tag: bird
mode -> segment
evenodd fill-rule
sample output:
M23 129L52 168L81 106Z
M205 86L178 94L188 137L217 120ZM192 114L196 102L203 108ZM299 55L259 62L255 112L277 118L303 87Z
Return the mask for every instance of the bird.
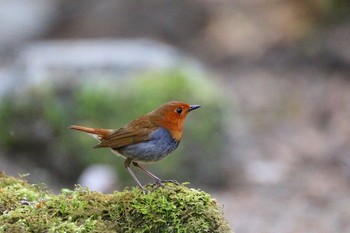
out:
M112 129L94 128L76 125L70 125L70 129L84 132L98 140L100 142L93 148L109 148L113 153L124 157L124 166L140 188L145 192L146 191L130 167L131 164L140 169L146 174L155 180L154 189L160 187L166 182L179 183L175 180L162 180L139 164L156 162L163 159L178 147L183 135L183 128L187 115L192 111L201 107L200 105L190 105L186 103L178 101L171 101L161 105L156 109L135 119L119 129Z

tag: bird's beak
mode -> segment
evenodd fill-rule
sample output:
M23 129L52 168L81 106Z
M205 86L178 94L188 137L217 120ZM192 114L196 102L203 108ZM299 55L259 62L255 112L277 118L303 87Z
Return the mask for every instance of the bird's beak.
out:
M201 107L200 105L190 105L190 109L189 107L188 112L192 111L193 110L197 109Z

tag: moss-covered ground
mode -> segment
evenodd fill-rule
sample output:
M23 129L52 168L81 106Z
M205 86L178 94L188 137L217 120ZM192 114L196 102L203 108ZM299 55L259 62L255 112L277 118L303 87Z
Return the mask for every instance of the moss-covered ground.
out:
M143 193L139 188L125 189L124 191L111 194L105 194L91 191L86 188L78 186L73 190L64 189L57 195L35 184L29 184L22 179L8 176L0 172L0 232L129 232L231 232L230 228L215 200L208 194L202 191L189 188L184 185L177 186L170 183L147 194Z

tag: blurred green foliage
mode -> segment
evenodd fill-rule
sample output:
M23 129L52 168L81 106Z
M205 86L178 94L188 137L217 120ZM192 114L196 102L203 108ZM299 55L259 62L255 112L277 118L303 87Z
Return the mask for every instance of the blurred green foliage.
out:
M68 130L68 126L72 124L103 128L119 128L135 118L156 108L163 103L173 100L178 100L194 104L199 104L204 107L189 116L185 125L184 137L178 149L163 161L151 166L150 170L165 179L177 179L181 181L189 181L195 184L221 185L225 182L224 171L220 169L225 152L225 145L224 104L219 92L211 82L197 73L186 70L168 70L143 73L136 77L111 80L101 79L92 84L88 82L78 82L68 85L61 85L47 84L28 90L24 93L7 96L0 104L0 123L2 127L0 134L0 143L10 158L26 161L29 159L38 166L47 168L61 179L68 182L76 179L85 166L94 163L107 163L115 166L119 176L124 183L134 185L129 175L125 170L122 159L115 156L107 149L96 150L91 148L98 142L82 133ZM148 178L142 182L151 182Z

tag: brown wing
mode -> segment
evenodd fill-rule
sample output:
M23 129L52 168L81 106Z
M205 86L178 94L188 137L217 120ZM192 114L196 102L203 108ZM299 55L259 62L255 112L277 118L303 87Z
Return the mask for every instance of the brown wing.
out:
M117 148L133 144L140 142L149 140L149 134L158 127L153 125L145 115L133 121L124 127L114 131L113 133L106 137L101 140L101 142L94 148L108 147L113 148Z

